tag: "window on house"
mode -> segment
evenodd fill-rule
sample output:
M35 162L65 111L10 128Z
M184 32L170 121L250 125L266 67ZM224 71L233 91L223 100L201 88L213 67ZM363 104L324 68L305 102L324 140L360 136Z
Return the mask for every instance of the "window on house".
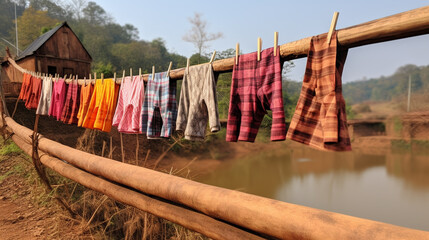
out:
M73 68L63 68L63 75L67 74L68 75L74 74L74 72Z
M57 73L57 69L56 66L48 66L48 74L49 74L53 76Z

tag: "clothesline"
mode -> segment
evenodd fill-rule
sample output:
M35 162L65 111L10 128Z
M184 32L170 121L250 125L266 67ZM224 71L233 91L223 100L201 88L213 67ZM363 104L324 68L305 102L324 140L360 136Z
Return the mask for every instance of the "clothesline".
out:
M176 107L176 80L171 82L167 72L154 73L146 87L140 76L124 76L121 86L115 84L114 79L96 80L95 85L89 84L80 87L75 81L68 84L62 78L54 82L49 78L23 72L23 82L18 100L24 100L27 109L36 109L37 120L40 115L48 115L68 124L76 124L81 127L110 132L112 126L116 127L120 133L146 134L148 139L169 138L174 131L183 131L185 139L201 141L205 139L207 123L211 132L218 132L221 128L219 118L215 79L212 63L188 66L183 79L178 107ZM286 138L321 149L338 151L351 150L345 113L345 104L341 90L341 75L347 51L338 48L337 32L333 32L330 41L323 35L312 37L309 48L311 53L307 61L306 77L297 106L288 131L286 127L284 113L280 51L274 47L263 50L259 55L255 52L241 55L233 69L230 100L226 136L226 141L232 142L241 141L254 142L264 116L268 110L272 110L271 141L282 141ZM314 87L318 86L318 92Z
M346 28L337 30L339 46L343 48L351 48L376 43L421 35L429 33L429 6L416 9L386 17ZM280 50L280 56L283 61L306 57L309 49L308 48L311 38L309 37L285 44L279 46ZM235 57L218 60L212 62L214 72L227 72L231 71L235 62ZM170 75L170 79L175 80L182 79L185 68L171 70ZM16 64L13 59L8 58L9 62L22 72L26 70ZM149 74L142 75L144 81L147 81ZM78 79L79 84L84 83L84 79Z

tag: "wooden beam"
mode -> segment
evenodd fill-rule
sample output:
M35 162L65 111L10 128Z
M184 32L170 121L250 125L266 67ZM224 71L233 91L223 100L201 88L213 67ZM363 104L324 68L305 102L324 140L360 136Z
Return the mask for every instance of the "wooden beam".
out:
M371 44L421 35L425 34L429 34L429 6L427 6L375 20L350 27L338 30L337 31L339 46L346 48L351 48ZM307 53L308 53L311 36L303 39L281 45L280 48L280 54L283 60L291 60L306 57ZM219 72L226 72L231 71L236 57L231 58L214 61L213 66L214 71ZM170 74L171 79L181 79L183 76L183 68L181 69L172 70Z
M40 151L39 155L41 163L50 168L61 175L70 179L84 186L101 193L113 199L141 210L170 221L181 225L187 228L203 234L214 239L240 239L263 240L263 238L239 228L215 219L203 214L184 207L175 205L171 203L150 197L138 192L108 181L102 178L98 177L72 166L57 158L52 157ZM31 155L32 151L32 146L28 143L15 135L11 139L26 153Z
M61 159L74 166L97 176L101 176L111 181L140 191L144 193L176 203L181 204L212 217L233 225L237 225L255 232L263 234L273 238L284 239L413 239L429 239L429 232L421 231L341 214L283 202L223 188L208 185L153 170L124 163L77 150L48 139L42 136L39 141L39 148L50 155ZM16 136L30 143L32 130L18 124L11 117L5 117L6 124Z
M382 18L343 29L337 30L338 42L340 47L347 48L351 48L371 44L421 35L429 34L429 6L419 8ZM306 57L309 47L311 37L307 37L296 41L284 44L280 46L280 53L282 60L286 61ZM214 72L227 72L232 71L235 61L235 57L217 60L212 63ZM170 70L170 79L175 80L179 80L183 78L184 68ZM147 81L149 74L143 74L143 80ZM84 84L84 79L79 79L79 84ZM13 62L13 59L8 58L9 62ZM327 36L327 33L322 34Z

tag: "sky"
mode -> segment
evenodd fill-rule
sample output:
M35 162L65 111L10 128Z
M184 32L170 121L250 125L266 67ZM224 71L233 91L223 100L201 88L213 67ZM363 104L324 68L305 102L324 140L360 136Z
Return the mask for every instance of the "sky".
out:
M344 0L325 1L307 0L294 1L276 0L255 1L251 0L220 0L214 1L192 0L171 1L161 0L132 0L124 1L96 0L118 23L123 24L129 23L138 28L140 39L150 41L156 38L161 38L166 41L167 50L189 57L197 51L192 43L186 42L181 38L192 28L189 20L196 12L202 14L202 18L208 23L207 32L212 33L223 32L223 38L210 42L206 52L221 51L231 48L235 49L236 42L240 43L240 50L244 53L249 53L257 50L257 38L262 37L262 49L273 46L275 31L279 32L279 45L286 43L327 32L329 29L333 13L338 10L339 16L336 29L341 29L398 13L429 5L429 0L362 0L358 1ZM343 74L343 82L353 81L391 75L395 72L397 68L406 64L429 65L429 35L409 38L353 48L349 52ZM295 66L288 76L292 80L301 81L305 70L306 58L294 60Z

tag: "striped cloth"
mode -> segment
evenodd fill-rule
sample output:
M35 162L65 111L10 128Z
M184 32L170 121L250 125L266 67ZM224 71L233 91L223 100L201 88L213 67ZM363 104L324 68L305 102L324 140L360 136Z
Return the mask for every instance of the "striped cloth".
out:
M28 93L26 94L27 98L25 105L26 108L29 109L37 109L41 93L42 81L40 78L32 76L30 82L30 87L27 89Z
M69 85L65 102L61 117L61 119L64 123L71 124L77 124L78 122L77 116L79 108L79 102L80 100L79 95L80 91L80 87L76 81L72 81Z
M254 142L259 128L264 116L268 110L272 110L272 118L271 141L285 140L286 130L282 93L282 81L279 47L276 56L274 56L274 49L270 48L261 52L261 58L258 62L256 52L238 56L239 60L238 65L234 64L231 88L230 103L227 126L226 141L243 141Z
M142 116L141 114L144 97L144 83L143 79L139 76L133 76L135 77L128 76L130 77L124 77L121 84L119 92L118 102L115 113L113 119L113 126L117 127L119 132L126 133L142 133L141 128Z
M177 115L176 90L176 81L171 81L166 71L161 73L156 73L154 79L151 73L149 76L148 80L146 93L142 111L142 131L147 134L147 138L153 138L170 137L175 128Z
M342 86L341 77L348 50L342 50L337 52L337 35L334 31L329 47L326 40L326 34L313 37L311 41L303 84L299 100L288 131L287 138L319 149L335 151L347 151L351 150L350 138L348 133L346 113L345 112L345 102L342 93Z

